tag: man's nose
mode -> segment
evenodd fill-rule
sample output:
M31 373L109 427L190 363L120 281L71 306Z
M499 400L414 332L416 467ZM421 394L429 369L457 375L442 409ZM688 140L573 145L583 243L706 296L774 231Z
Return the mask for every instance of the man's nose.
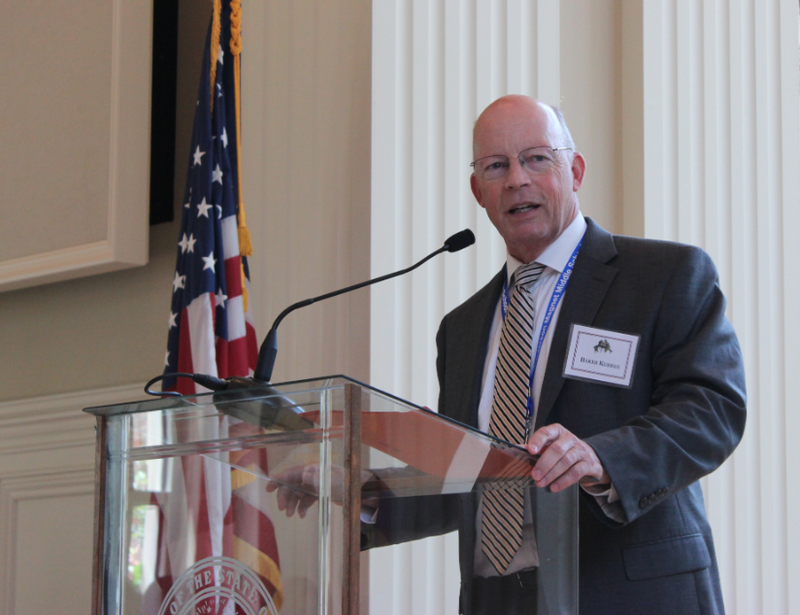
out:
M505 185L507 189L517 189L530 184L530 176L517 157L509 158L509 165L508 172L505 179Z

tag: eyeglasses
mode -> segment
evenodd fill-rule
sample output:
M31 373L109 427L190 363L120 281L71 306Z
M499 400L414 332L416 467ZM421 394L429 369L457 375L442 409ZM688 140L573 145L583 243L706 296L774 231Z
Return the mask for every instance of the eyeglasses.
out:
M567 146L555 148L547 146L537 146L526 149L519 153L517 157L522 168L533 174L545 174L550 172L557 164L555 152L562 150L569 150L573 149ZM508 173L510 162L509 157L502 155L492 155L476 160L469 165L474 168L476 176L487 181L501 180Z

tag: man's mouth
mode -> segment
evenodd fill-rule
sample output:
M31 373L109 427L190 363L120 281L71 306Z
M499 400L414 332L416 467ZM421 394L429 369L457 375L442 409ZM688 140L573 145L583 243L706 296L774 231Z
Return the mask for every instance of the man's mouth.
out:
M513 215L514 214L524 213L539 208L540 206L539 204L529 203L522 203L510 209L509 213Z

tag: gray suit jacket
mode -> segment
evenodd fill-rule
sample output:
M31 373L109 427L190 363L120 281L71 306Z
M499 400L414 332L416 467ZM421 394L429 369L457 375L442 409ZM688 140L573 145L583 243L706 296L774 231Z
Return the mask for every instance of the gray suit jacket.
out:
M739 443L745 425L745 388L741 353L732 327L723 314L725 303L711 259L699 248L672 243L613 236L588 219L587 231L564 297L549 356L536 417L536 427L558 422L593 446L617 489L628 522L620 526L604 515L592 497L582 493L580 509L580 607L582 615L715 614L724 612L712 539L698 480L718 467ZM437 337L440 412L467 425L477 426L480 386L492 319L503 284L503 272L443 319ZM474 567L476 496L471 495L442 497L414 510L387 511L382 524L391 543L459 528L462 613L471 614L471 586ZM561 377L572 323L641 336L632 387L626 389Z

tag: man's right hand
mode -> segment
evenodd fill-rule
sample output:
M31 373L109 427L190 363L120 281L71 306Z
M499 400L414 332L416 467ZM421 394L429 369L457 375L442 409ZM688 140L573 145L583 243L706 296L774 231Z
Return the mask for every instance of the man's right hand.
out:
M277 492L277 503L280 511L285 511L287 517L292 517L296 511L301 519L305 518L310 507L319 499L320 468L318 464L309 465L299 465L288 469L278 474L268 483L266 488L267 492ZM334 502L341 505L342 501L342 469L335 466L332 469L332 483L335 487L332 494Z

